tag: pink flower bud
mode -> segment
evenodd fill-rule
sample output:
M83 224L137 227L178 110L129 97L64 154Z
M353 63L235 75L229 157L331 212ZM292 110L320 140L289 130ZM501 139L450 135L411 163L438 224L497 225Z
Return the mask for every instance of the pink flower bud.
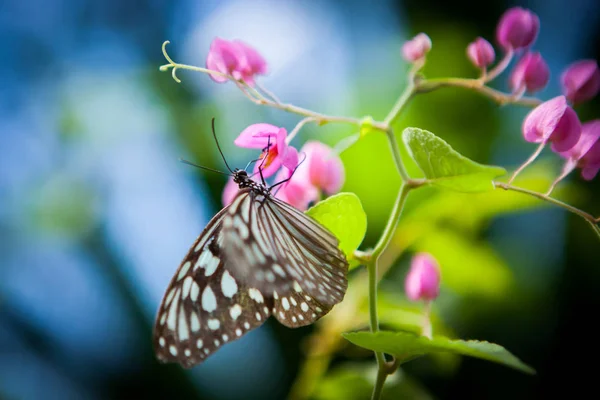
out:
M479 36L476 40L470 43L467 48L467 53L468 57L475 66L481 69L485 68L493 63L495 57L495 53L493 48L491 44L486 40Z
M337 154L328 146L321 142L315 141L307 141L300 151L306 155L306 159L300 167L297 173L302 174L304 165L306 165L308 174L308 180L315 186L330 195L339 191L343 185L345 176L343 163Z
M539 29L539 19L537 15L531 11L520 7L514 7L506 11L501 17L497 27L497 38L498 42L505 50L512 49L514 50L530 46L536 39Z
M511 74L509 83L513 92L518 92L524 89L527 91L532 93L543 89L549 81L550 74L548 66L539 52L529 52L522 57L514 68Z
M600 90L600 72L596 60L581 60L570 65L561 75L561 81L563 89L563 93L570 102L575 104L589 100L596 96Z
M582 129L580 139L573 148L565 152L561 152L560 155L568 160L565 169L570 171L576 167L582 168L582 177L587 180L592 180L600 169L600 119L596 119L582 125Z
M570 150L579 140L581 133L581 124L574 110L568 106L564 96L558 96L541 104L529 113L525 119L523 125L523 132L525 140L533 143L552 142L552 150L556 152L564 152Z
M257 74L265 74L267 70L266 62L260 54L250 46L239 40L231 41L215 38L211 44L207 57L206 64L208 69L231 75L236 79L240 79L244 81L249 85L254 85L254 76ZM226 82L228 78L214 74L210 74L211 78L216 82L221 83Z
M420 33L411 40L407 41L403 44L402 49L403 56L406 60L410 62L414 62L423 58L430 50L432 46L432 43L429 37L424 33Z
M412 260L410 270L407 275L405 281L405 291L408 298L413 301L424 300L434 300L439 295L440 279L440 269L436 260L429 253L417 253Z
M298 151L293 147L286 144L287 130L270 124L259 123L251 125L244 129L234 141L237 146L247 148L252 148L264 150L260 160L255 163L255 172L258 172L258 168L261 167L265 178L273 175L283 165L290 171L295 169L298 164ZM266 160L263 160L266 156Z
M467 55L473 64L478 68L485 68L494 62L496 55L492 46L488 41L481 37L479 37L472 42L467 46Z

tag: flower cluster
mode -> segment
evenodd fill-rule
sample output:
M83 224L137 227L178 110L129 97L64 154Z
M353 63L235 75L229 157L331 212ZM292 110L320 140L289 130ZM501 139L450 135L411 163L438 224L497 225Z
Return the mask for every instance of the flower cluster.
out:
M250 86L254 86L254 79L255 75L262 75L267 73L267 64L263 57L253 48L247 44L239 40L228 41L220 38L215 38L211 44L209 52L206 61L206 67L210 70L233 76L237 80L243 81ZM211 78L216 82L223 83L228 80L225 76L217 74L210 74Z
M265 123L252 124L242 131L234 142L238 147L258 149L262 150L261 154L254 164L253 176L261 176L265 179L275 175L274 183L284 182L275 193L276 197L292 205L301 210L306 210L311 203L318 201L323 193L330 195L340 190L344 180L344 170L342 162L333 149L318 141L309 141L300 150L301 160L298 151L287 143L288 135L286 129ZM223 192L222 200L224 205L229 204L237 193L239 187L230 179Z

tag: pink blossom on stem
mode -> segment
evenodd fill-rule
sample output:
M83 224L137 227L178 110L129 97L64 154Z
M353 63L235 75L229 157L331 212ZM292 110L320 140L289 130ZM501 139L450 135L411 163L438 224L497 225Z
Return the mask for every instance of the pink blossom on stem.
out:
M471 62L478 68L482 69L487 67L493 63L495 58L495 54L493 46L486 40L481 37L478 37L472 42L467 46L467 55Z
M424 300L434 300L439 295L440 279L440 269L437 260L427 253L418 253L413 257L410 268L405 280L405 291L408 298L413 301Z
M582 125L581 137L574 147L567 151L558 154L567 159L562 175L563 177L575 168L578 167L582 169L582 177L587 180L592 180L600 169L600 119L596 119Z
M530 10L519 7L515 7L509 9L502 15L498 24L496 34L498 43L506 50L511 49L515 50L530 46L535 40L539 31L540 22L538 16Z
M512 90L516 93L521 92L525 90L532 93L543 89L549 81L550 73L548 66L539 52L529 52L521 58L512 71L509 82Z
M589 100L596 96L600 90L600 69L596 60L580 60L567 67L561 76L561 81L563 93L570 102L576 104Z
M414 62L423 58L430 50L432 46L431 39L424 33L420 33L410 40L405 42L402 47L402 52L403 56L406 60L410 62Z
M305 172L309 181L312 185L322 190L327 194L331 195L339 191L344 183L345 175L343 163L339 157L332 148L321 142L315 141L307 141L300 151L306 155L306 159L299 167L296 173L301 177Z
M283 128L264 123L257 123L249 126L243 130L234 142L239 147L260 149L263 150L260 159L255 165L255 173L261 167L265 178L273 175L282 165L291 171L295 169L298 164L298 153L296 149L286 144L287 131Z
M558 96L541 104L529 113L525 119L523 125L523 134L526 141L534 143L544 143L548 141L552 142L552 150L558 152L563 152L572 148L578 141L581 134L581 124L575 111L567 105L565 96Z
M275 189L275 197L289 204L302 211L307 210L310 204L317 201L320 197L319 190L307 179L300 175L294 174L289 181L281 185L282 187L278 189ZM276 174L275 182L283 181L289 177L289 173L282 169Z
M206 61L206 66L208 69L231 75L236 79L245 81L249 85L254 85L254 76L258 74L265 74L267 71L267 65L265 59L253 48L240 40L229 41L219 38L215 38L211 44ZM226 82L227 78L214 74L210 74L211 78L216 82L221 83Z

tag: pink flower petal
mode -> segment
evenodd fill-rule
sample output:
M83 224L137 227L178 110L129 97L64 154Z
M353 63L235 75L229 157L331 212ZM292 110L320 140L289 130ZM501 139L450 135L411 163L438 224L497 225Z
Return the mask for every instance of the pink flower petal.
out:
M531 11L520 7L515 7L507 10L502 16L497 27L497 39L501 46L506 49L517 49L530 46L535 40L539 31L539 19L537 15Z
M479 36L476 40L469 44L467 48L467 53L468 57L475 66L479 68L484 68L492 64L495 58L495 54L494 49L490 43L486 40Z
M581 133L581 124L575 111L571 107L567 107L563 115L549 139L552 143L552 150L556 152L562 152L571 149L579 140Z
M596 167L587 167L583 169L582 170L581 174L584 179L589 181L594 179L597 174L600 170L600 166Z
M223 191L222 196L222 202L224 207L230 205L234 198L235 198L239 191L239 186L233 181L233 177L229 179Z
M523 134L526 141L534 143L540 143L549 139L568 107L564 96L558 96L541 104L529 113L525 119L523 125Z
M335 193L339 191L344 183L345 177L344 167L342 162L338 155L328 146L321 142L315 141L309 141L302 147L302 152L305 153L307 158L305 162L308 166L308 176L312 184L329 194Z
M283 158L282 159L282 165L288 169L288 170L293 171L298 165L298 161L299 157L298 152L293 146L288 146L286 150L286 152Z
M276 193L276 197L302 211L306 211L311 203L316 202L319 198L319 191L306 180L300 179L295 173L290 180ZM277 175L275 181L278 182L287 178L288 171L282 170Z
M238 146L238 147L262 149L266 148L269 141L268 137L273 136L271 139L271 144L274 145L276 141L275 138L280 129L279 127L270 124L262 123L258 123L249 126L242 131L238 137L234 140L234 144Z
M589 100L596 96L600 90L600 71L596 60L581 60L570 65L561 75L561 81L563 92L569 101L576 104Z
M577 161L585 155L600 138L600 119L595 119L597 120L590 121L582 125L580 138L576 145L567 151L559 153L562 157Z
M420 33L410 40L405 42L402 47L402 52L403 56L406 60L410 62L414 62L424 57L430 50L432 46L431 39L424 33Z
M418 253L412 259L410 269L405 281L405 288L406 294L409 299L414 301L423 300L434 300L439 295L440 277L440 269L436 260L429 253Z

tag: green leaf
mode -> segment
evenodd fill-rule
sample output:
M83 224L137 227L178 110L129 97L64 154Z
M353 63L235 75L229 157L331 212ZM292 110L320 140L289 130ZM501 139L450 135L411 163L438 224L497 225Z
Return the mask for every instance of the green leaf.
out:
M358 247L362 241L366 232L367 224L366 216L359 198L353 193L342 192L326 199L318 203L307 211L306 214L312 217L332 232L338 239L340 243L339 247L345 254L347 258L352 259L352 254Z
M470 160L454 150L448 143L430 132L416 128L406 128L403 132L403 140L414 160L425 175L430 184L462 192L477 192L494 190L493 179L506 174L506 170L500 167L483 165Z
M474 341L452 340L441 335L430 339L407 332L398 332L382 331L377 333L365 332L355 332L342 334L346 339L358 346L374 351L391 354L401 360L407 360L431 353L444 352L449 352L478 358L502 364L529 374L535 374L535 370L524 363L504 348L496 344L483 341Z

